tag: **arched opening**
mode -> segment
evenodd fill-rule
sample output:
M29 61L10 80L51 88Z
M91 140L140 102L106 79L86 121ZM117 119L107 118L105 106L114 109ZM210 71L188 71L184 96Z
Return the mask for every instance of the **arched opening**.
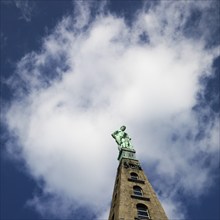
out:
M134 186L133 189L133 191L134 195L139 196L143 196L142 188L138 186Z
M137 180L138 179L138 175L136 173L132 172L130 175L131 179Z
M143 204L138 203L136 207L137 207L137 214L139 219L150 219L150 218L147 206Z

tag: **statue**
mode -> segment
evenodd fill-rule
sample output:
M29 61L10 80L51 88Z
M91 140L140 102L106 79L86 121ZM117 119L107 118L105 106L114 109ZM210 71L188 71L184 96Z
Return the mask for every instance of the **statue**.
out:
M118 145L118 146L119 152L123 146L125 148L133 149L133 145L132 147L130 140L131 142L131 139L126 132L124 132L126 128L125 126L121 126L121 128L113 133L112 135L111 133L112 136L115 140Z

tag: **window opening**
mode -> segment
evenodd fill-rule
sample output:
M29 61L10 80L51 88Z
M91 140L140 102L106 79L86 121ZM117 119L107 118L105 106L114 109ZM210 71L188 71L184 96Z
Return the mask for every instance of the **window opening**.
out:
M129 163L130 168L135 169L137 167L133 164Z
M138 218L141 219L150 219L150 218L147 206L143 204L137 204L137 210Z
M143 196L142 188L138 186L134 186L133 189L133 191L134 195L141 196Z
M138 179L138 175L135 173L133 172L130 174L131 178L132 179L137 180Z

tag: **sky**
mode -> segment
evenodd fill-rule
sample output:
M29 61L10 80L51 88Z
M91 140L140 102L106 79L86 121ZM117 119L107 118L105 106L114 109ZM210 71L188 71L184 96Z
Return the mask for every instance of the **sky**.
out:
M109 211L116 172L118 164L117 157L118 153L117 146L111 136L112 132L125 125L142 167L154 188L169 218L174 220L219 220L220 193L219 120L220 106L219 102L220 48L220 1L136 1L132 0L82 1L40 0L36 1L22 0L2 0L0 4L1 10L1 188L1 220L71 219L76 220L107 219Z

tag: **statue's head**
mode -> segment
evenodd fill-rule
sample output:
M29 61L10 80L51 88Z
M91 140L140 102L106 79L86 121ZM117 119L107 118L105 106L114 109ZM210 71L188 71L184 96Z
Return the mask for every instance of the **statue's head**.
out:
M126 129L126 126L122 125L124 126L121 126L120 130L123 131Z

